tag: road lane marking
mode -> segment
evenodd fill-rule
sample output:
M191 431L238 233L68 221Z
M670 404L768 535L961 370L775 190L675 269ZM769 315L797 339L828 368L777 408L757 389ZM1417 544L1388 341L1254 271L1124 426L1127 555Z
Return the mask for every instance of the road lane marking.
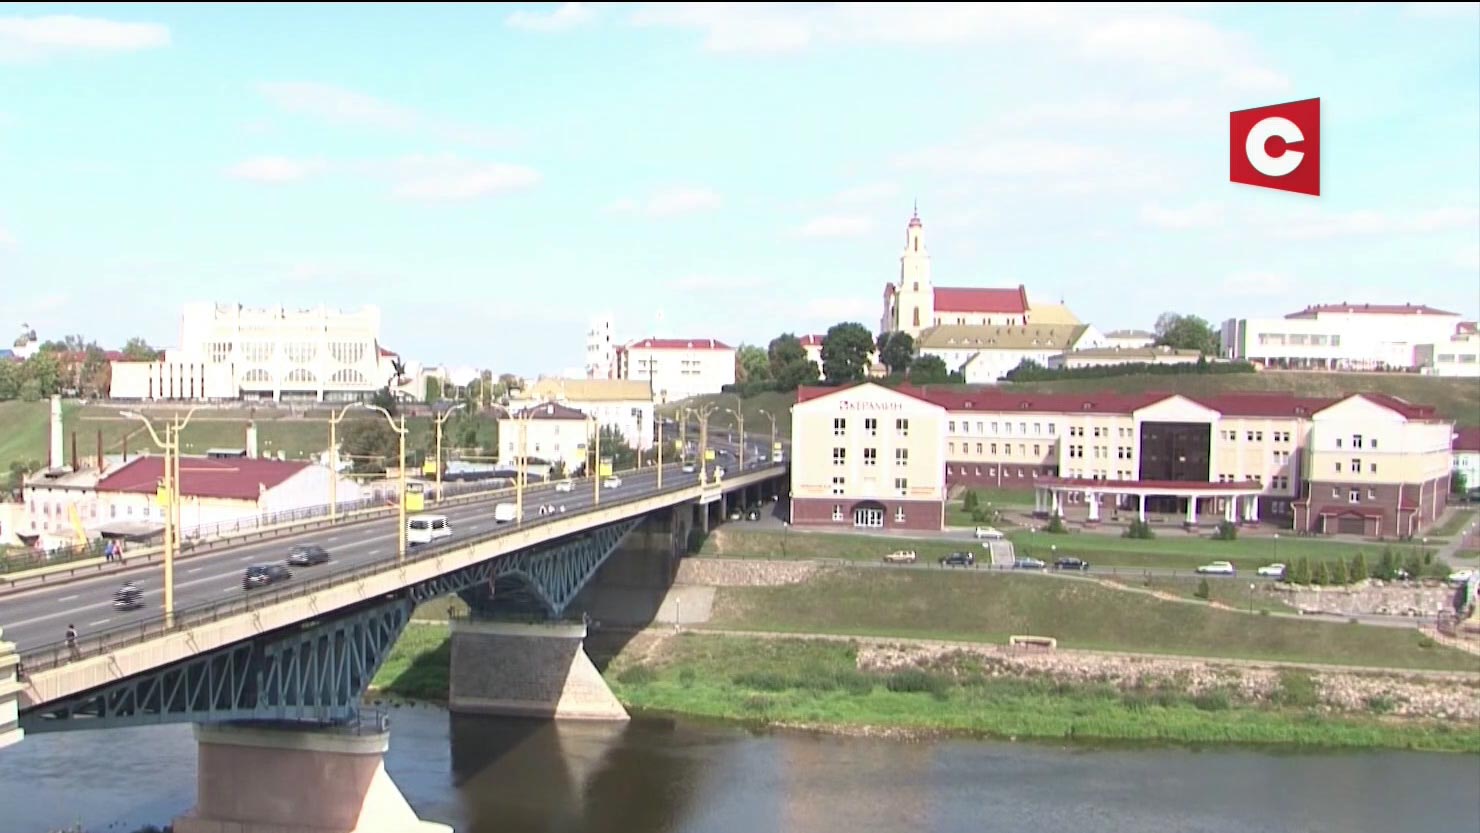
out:
M193 568L187 570L186 573L193 574L198 572L204 568L199 567Z
M74 600L78 598L78 595L73 595L69 596L59 599L60 602L66 602Z
M89 627L94 627L99 626L105 624L112 620L106 618L104 619L89 623Z

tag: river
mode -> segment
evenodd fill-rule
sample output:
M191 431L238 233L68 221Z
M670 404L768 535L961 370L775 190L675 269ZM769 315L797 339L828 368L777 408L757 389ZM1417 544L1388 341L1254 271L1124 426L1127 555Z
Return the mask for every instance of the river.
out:
M450 716L438 706L405 706L393 710L388 770L422 817L452 824L458 833L900 833L1009 833L1177 831L1181 833L1391 833L1480 831L1480 757L1386 751L1351 753L1276 753L1243 749L1077 748L1032 744L960 741L912 743L780 733L754 734L734 727L684 721L640 720L625 726L565 724ZM0 833L38 833L79 822L90 833L134 830L143 824L164 824L193 803L195 748L188 724L123 730L34 735L0 753Z

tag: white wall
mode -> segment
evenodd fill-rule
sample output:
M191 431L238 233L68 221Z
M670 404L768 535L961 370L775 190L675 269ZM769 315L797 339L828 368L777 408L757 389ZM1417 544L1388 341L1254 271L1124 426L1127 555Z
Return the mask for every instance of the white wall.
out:
M723 387L734 383L735 350L731 348L717 349L654 349L629 346L627 350L627 378L637 380L651 380L655 397L661 404L704 394L720 393Z
M1291 365L1339 369L1366 370L1385 366L1402 368L1415 367L1415 349L1420 345L1447 343L1453 335L1460 318L1455 316L1400 314L1321 314L1315 318L1266 318L1230 319L1222 325L1221 338L1225 357L1278 365L1288 361Z

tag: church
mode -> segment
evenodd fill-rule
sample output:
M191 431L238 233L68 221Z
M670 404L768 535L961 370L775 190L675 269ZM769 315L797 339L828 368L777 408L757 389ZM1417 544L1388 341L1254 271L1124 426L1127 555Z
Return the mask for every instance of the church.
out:
M1033 324L1076 325L1080 323L1060 305L1031 305L1025 287L999 288L935 287L932 282L930 257L923 239L923 224L916 209L907 226L905 250L900 258L900 275L898 283L886 283L880 333L902 331L919 340L923 331L940 326L1004 327Z

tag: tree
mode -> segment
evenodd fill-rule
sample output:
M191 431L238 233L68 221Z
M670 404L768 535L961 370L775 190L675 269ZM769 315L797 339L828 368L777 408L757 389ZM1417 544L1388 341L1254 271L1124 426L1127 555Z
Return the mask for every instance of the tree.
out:
M770 381L772 377L770 360L766 350L755 345L743 344L737 349L735 375L737 382L741 383Z
M963 499L963 509L968 512L976 510L980 504L977 493L973 490L967 490Z
M1359 551L1352 560L1350 571L1350 581L1353 583L1359 583L1367 579L1369 575L1369 570L1364 553Z
M1198 586L1194 592L1194 596L1200 599L1208 600L1211 593L1210 586L1206 578L1202 578L1199 582Z
M16 399L19 395L21 385L23 381L22 366L19 362L0 360L0 400L9 400Z
M882 334L877 338L877 345L879 361L885 365L891 373L903 373L909 370L914 359L915 347L913 338L910 334L902 332L891 332Z
M399 437L378 414L372 418L354 419L339 429L342 456L352 459L355 472L375 472L399 465Z
M499 376L499 382L503 387L504 392L523 389L523 385L519 377L514 374L508 373L504 373Z
M1349 577L1346 562L1340 558L1331 563L1330 568L1330 579L1332 584L1336 586L1346 586L1349 582Z
M1312 575L1312 583L1317 585L1326 586L1332 584L1329 568L1326 561L1317 562Z
M873 351L874 341L868 329L855 321L833 325L824 337L821 353L823 375L830 384L841 384L860 381L866 377L870 355Z
M80 367L76 386L83 395L95 398L106 397L111 383L111 364L108 360L106 352L95 344L89 344L85 349L83 362Z
M38 352L24 363L22 371L24 383L22 387L25 391L24 382L33 382L35 391L37 397L46 397L59 392L61 377L61 368L55 353Z
M1461 470L1456 469L1451 472L1451 493L1458 495L1463 495L1467 493L1468 489L1467 476L1465 472Z
M808 359L806 351L794 335L787 333L779 336L769 343L767 353L771 374L779 390L786 391L794 390L798 387L815 383L819 377L818 365Z
M127 341L122 351L125 359L131 361L158 361L161 351L154 350L142 337L133 337Z
M625 435L616 426L602 426L600 430L600 457L605 458L611 458L613 471L621 471L635 467L637 463L637 453L627 442Z
M911 383L919 385L930 384L943 384L951 381L951 375L947 368L943 359L935 355L922 355L915 359L909 367L908 378Z
M443 386L441 380L435 377L427 377L425 387L425 401L429 403L433 403L441 401L443 397Z
M1176 313L1168 312L1158 317L1155 327L1157 345L1181 349L1199 350L1206 355L1219 355L1219 337L1208 322L1200 317L1191 315L1185 316Z
M398 415L398 401L396 396L390 390L388 386L377 391L372 397L369 404L384 409L393 417Z
M1294 560L1287 572L1288 576L1287 581L1292 584L1303 585L1309 585L1312 577L1308 560L1305 556Z
M820 379L820 372L818 366L813 362L805 359L799 362L794 362L783 368L783 372L776 380L777 388L782 391L792 391L801 386L816 384Z

